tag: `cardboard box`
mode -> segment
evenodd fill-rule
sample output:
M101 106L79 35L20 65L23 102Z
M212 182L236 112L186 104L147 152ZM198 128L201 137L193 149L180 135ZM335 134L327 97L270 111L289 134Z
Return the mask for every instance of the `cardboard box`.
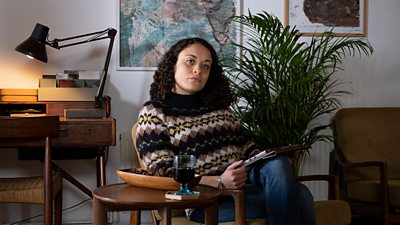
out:
M94 101L97 93L97 88L39 88L38 91L38 101Z
M55 87L53 88L57 87L56 83L57 85L56 79L39 79L39 87L44 87L48 88L51 87Z

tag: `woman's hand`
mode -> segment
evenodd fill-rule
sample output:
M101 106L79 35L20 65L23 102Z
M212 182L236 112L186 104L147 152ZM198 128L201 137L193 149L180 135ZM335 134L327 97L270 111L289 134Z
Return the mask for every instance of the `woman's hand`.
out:
M241 160L233 163L227 167L227 168L221 176L221 181L225 189L239 189L243 187L246 183L247 179L247 173L249 168L243 167L245 168L241 168L240 166L243 162L243 160Z

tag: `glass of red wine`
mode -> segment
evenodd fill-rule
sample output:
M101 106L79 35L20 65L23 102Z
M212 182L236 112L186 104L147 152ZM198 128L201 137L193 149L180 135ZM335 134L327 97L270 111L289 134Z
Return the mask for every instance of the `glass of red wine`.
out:
M180 187L178 191L175 193L178 195L192 195L195 193L188 189L188 183L194 179L195 175L195 169L197 158L193 155L176 155L174 158L174 164L173 162L174 170L174 178L179 184L180 182Z

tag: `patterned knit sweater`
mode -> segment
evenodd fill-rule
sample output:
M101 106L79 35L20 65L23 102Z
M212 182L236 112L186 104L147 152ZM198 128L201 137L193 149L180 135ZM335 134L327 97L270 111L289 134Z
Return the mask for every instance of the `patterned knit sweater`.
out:
M138 121L136 146L149 174L161 176L172 176L172 172L173 156L179 154L191 154L196 156L197 160L197 164L196 173L202 175L218 175L223 173L227 166L233 162L254 154L254 143L244 135L240 122L229 108L225 108L213 109L205 106L202 100L196 95L180 95L172 93L163 100L152 100L145 103L139 112Z

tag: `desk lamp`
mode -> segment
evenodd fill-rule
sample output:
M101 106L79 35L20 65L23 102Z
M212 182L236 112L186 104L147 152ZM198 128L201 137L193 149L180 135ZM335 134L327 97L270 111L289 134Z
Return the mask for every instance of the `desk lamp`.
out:
M103 109L105 100L106 99L103 95L104 88L107 76L108 69L114 40L117 31L113 28L109 28L96 32L80 35L70 37L61 39L55 39L51 41L47 40L49 29L48 27L41 24L37 23L30 37L15 48L15 50L24 54L28 57L36 59L47 63L46 45L50 46L57 49L91 42L101 40L108 38L110 39L107 53L104 66L102 73L99 87L96 94L95 99L96 109ZM78 41L62 45L59 43L66 41L74 40L75 39L80 39ZM85 37L89 37L84 40L81 39Z

